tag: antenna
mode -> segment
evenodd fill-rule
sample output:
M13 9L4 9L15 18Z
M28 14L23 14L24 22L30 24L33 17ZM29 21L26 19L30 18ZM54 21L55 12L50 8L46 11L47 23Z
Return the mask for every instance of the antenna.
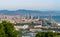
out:
M51 13L48 17L49 21L53 20L52 19L52 17Z

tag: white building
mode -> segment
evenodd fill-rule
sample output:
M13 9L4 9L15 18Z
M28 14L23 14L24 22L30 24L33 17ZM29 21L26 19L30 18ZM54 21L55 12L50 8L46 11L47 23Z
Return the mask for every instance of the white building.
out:
M30 26L26 25L22 25L24 26L14 26L16 30L22 29L26 29Z
M41 25L38 25L34 26L34 28L39 28L43 26Z

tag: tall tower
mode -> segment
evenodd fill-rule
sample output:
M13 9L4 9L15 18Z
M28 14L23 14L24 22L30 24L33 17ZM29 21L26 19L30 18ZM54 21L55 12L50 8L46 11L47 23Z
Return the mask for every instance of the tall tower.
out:
M39 17L38 15L38 19L41 19Z
M51 23L52 19L52 17L51 13L48 17L48 18Z
M29 11L28 15L28 19L31 19L31 13Z

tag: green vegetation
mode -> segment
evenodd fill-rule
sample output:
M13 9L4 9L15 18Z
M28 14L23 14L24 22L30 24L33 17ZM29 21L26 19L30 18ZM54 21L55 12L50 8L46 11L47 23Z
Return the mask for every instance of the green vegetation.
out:
M56 32L52 33L54 32L38 32L35 37L53 37L57 36L57 33Z
M2 23L0 23L0 37L17 37L18 33L19 32L14 29L14 24L11 23L6 21L2 21Z
M60 35L58 36L55 37L60 37Z

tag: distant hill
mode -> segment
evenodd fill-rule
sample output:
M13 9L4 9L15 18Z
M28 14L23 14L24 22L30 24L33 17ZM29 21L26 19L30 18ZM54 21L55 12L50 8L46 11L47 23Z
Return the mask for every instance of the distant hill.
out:
M60 15L60 11L43 11L31 10L18 10L14 11L4 10L0 10L0 14L11 15L28 15L26 14L35 15L50 15L48 14L55 15Z

